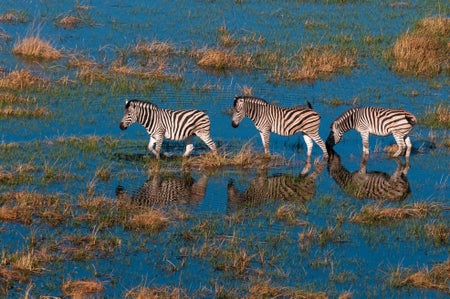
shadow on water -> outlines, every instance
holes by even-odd
[[[315,183],[317,178],[323,170],[327,162],[325,160],[315,164],[315,168],[313,172],[309,173],[312,166],[310,161],[307,161],[302,171],[296,176],[289,174],[281,173],[270,176],[268,174],[268,167],[264,167],[258,171],[257,176],[250,181],[247,188],[242,192],[238,190],[233,180],[228,183],[227,190],[228,204],[230,207],[251,206],[262,204],[270,200],[278,200],[302,202],[306,202],[312,199],[316,192]]]
[[[328,170],[330,175],[334,180],[342,189],[348,195],[360,199],[365,199],[384,200],[396,202],[404,201],[411,193],[410,185],[406,177],[409,169],[409,162],[403,164],[398,158],[394,159],[398,166],[392,175],[384,172],[376,171],[367,172],[367,166],[368,156],[363,156],[360,163],[360,170],[351,172],[342,165],[340,156],[334,150],[330,156],[328,163]]]
[[[119,199],[127,201],[131,204],[139,206],[152,207],[161,207],[171,203],[199,203],[204,199],[209,176],[203,175],[196,181],[192,176],[190,172],[182,172],[182,174],[165,172],[162,173],[158,171],[150,175],[147,181],[136,191],[128,191],[123,187],[119,185],[116,189],[116,194]]]

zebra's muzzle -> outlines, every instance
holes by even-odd
[[[127,125],[126,127],[122,121],[120,124],[120,129],[123,130],[127,129]]]
[[[240,124],[233,121],[232,122],[232,126],[233,128],[237,128],[239,125]]]

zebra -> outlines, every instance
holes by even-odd
[[[189,156],[193,149],[193,139],[195,135],[199,137],[210,148],[213,153],[216,153],[216,146],[210,135],[210,120],[207,114],[202,111],[193,109],[185,110],[172,110],[160,108],[156,105],[149,102],[137,100],[126,101],[124,116],[120,123],[120,129],[124,130],[134,123],[137,122],[144,126],[150,136],[150,140],[147,148],[159,159],[163,139],[166,138],[173,140],[183,140],[187,143],[183,157]]]
[[[326,142],[328,150],[332,149],[341,139],[342,135],[347,131],[351,129],[358,131],[361,135],[364,155],[369,155],[369,134],[381,136],[393,135],[398,146],[397,150],[392,156],[397,157],[406,151],[405,155],[408,159],[410,155],[412,146],[410,138],[408,135],[417,121],[415,116],[411,113],[402,109],[378,108],[370,107],[351,108],[338,117],[330,126],[331,130]]]
[[[193,203],[201,201],[205,196],[209,176],[203,175],[196,181],[188,172],[184,172],[180,175],[171,173],[163,173],[157,172],[150,175],[147,181],[141,186],[137,192],[128,192],[121,186],[116,187],[116,194],[119,199],[127,202],[136,206],[149,207],[161,207],[173,203]]]
[[[260,134],[264,149],[265,154],[270,154],[269,144],[270,142],[270,132],[288,137],[302,131],[304,140],[307,146],[307,157],[311,156],[313,144],[312,139],[322,149],[324,158],[328,158],[328,153],[324,141],[319,137],[320,116],[317,112],[313,110],[310,103],[308,101],[308,108],[295,107],[289,108],[279,107],[271,104],[260,98],[249,96],[235,96],[234,101],[232,120],[232,127],[237,128],[244,117],[249,117],[253,122]]]
[[[270,199],[274,200],[293,201],[303,203],[307,202],[313,198],[315,194],[315,183],[317,178],[326,166],[327,161],[322,161],[315,165],[315,170],[308,174],[311,167],[310,162],[307,162],[302,172],[296,176],[284,173],[268,176],[266,168],[258,172],[257,176],[250,181],[248,186],[244,191],[240,192],[235,186],[233,180],[230,180],[227,187],[228,202],[232,205],[244,205],[251,206],[256,204],[260,204]]]
[[[362,157],[359,170],[352,172],[348,171],[341,163],[340,155],[331,150],[328,162],[328,170],[330,175],[334,180],[343,190],[347,194],[358,199],[369,199],[396,202],[400,202],[406,199],[411,194],[410,185],[406,177],[409,169],[409,164],[403,165],[398,159],[394,159],[397,163],[397,167],[392,176],[384,172],[375,171],[371,172],[367,172],[367,156]]]

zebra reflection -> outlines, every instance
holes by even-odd
[[[409,169],[409,163],[403,165],[398,159],[394,159],[397,163],[397,167],[392,176],[384,172],[375,171],[371,172],[367,172],[366,166],[367,166],[368,155],[363,155],[360,165],[359,171],[349,172],[341,163],[340,157],[336,152],[332,151],[328,163],[328,170],[330,175],[346,194],[359,199],[368,199],[394,201],[403,201],[409,196],[411,192],[409,183],[406,176]]]
[[[233,180],[229,182],[227,190],[228,200],[229,204],[246,205],[252,206],[250,205],[260,204],[270,199],[291,201],[306,202],[313,198],[315,191],[315,182],[320,173],[323,171],[327,162],[325,160],[315,165],[315,169],[312,173],[308,174],[311,167],[311,161],[307,162],[302,172],[297,176],[286,174],[277,174],[272,176],[268,176],[266,168],[258,172],[258,176],[251,180],[246,190],[240,192],[235,186]]]
[[[184,173],[181,175],[170,173],[163,173],[157,172],[149,176],[149,178],[138,191],[129,193],[121,186],[117,186],[116,193],[119,199],[128,201],[134,205],[149,207],[162,206],[175,202],[180,203],[193,203],[201,201],[204,198],[208,181],[208,176],[202,175],[196,182],[190,173]]]

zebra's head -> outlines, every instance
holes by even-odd
[[[335,121],[330,125],[331,130],[327,138],[326,142],[326,146],[328,151],[332,150],[335,145],[340,142],[340,141],[342,137],[343,133],[337,126]]]
[[[136,108],[135,103],[132,101],[128,101],[127,99],[125,107],[125,111],[122,119],[120,123],[120,129],[123,130],[127,129],[128,127],[137,121]]]
[[[236,96],[234,100],[233,110],[232,119],[232,126],[233,128],[237,128],[239,125],[239,124],[245,116],[244,102],[244,98],[240,96]]]

